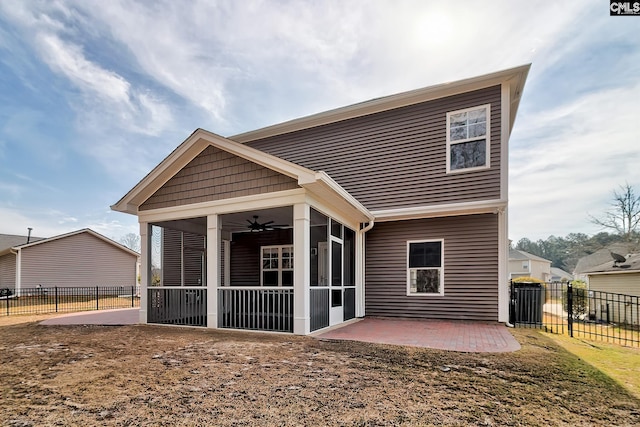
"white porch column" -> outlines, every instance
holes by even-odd
[[[218,296],[217,292],[219,283],[220,273],[220,253],[221,233],[218,215],[207,215],[207,238],[206,242],[207,284],[207,328],[218,328],[218,317],[217,313],[218,305]]]
[[[310,333],[310,227],[310,209],[309,205],[305,203],[295,204],[293,208],[294,236],[294,333],[300,335],[305,335]]]
[[[359,229],[356,233],[356,287],[356,302],[355,313],[356,317],[365,317],[365,237],[365,232]]]
[[[509,244],[508,237],[508,222],[507,212],[506,208],[498,211],[498,285],[498,322],[509,322],[509,283],[508,278],[509,274],[508,269]]]
[[[151,262],[150,261],[150,248],[151,246],[149,240],[151,236],[149,223],[144,222],[140,222],[139,226],[140,232],[140,247],[141,260],[140,271],[140,298],[139,321],[141,323],[147,323],[148,303],[148,294],[147,289],[148,285],[148,281],[151,276],[150,269]]]

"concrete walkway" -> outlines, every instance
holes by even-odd
[[[124,309],[119,309],[94,311],[71,313],[48,319],[39,323],[42,325],[130,325],[139,323],[139,308],[128,308]]]
[[[519,350],[521,346],[504,325],[497,323],[466,321],[449,321],[425,319],[421,320],[368,317],[342,326],[314,336],[319,339],[364,341],[374,343],[402,345],[463,352],[511,352]]]
[[[465,321],[425,320],[369,317],[353,321],[325,332],[321,332],[313,335],[317,339],[358,341],[385,344],[402,345],[463,352],[510,352],[520,350],[520,345],[511,334],[506,326],[496,323]],[[42,321],[41,325],[130,325],[139,323],[139,308],[94,311],[66,314]]]

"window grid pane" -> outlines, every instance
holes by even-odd
[[[455,170],[474,167],[480,167],[486,165],[486,140],[484,139],[474,141],[452,144],[450,147],[450,169]]]
[[[410,269],[410,292],[417,294],[441,293],[441,282],[440,277],[441,273],[441,269],[437,268],[431,268],[429,269],[426,268],[422,269]]]
[[[426,242],[410,243],[409,250],[409,268],[430,267],[441,267],[442,244],[439,242]]]

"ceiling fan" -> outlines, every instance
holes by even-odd
[[[246,219],[249,224],[247,227],[250,231],[255,232],[274,230],[275,228],[286,227],[286,225],[273,224],[274,222],[273,220],[262,223],[259,223],[258,220],[259,216],[255,215],[253,217],[253,221]]]

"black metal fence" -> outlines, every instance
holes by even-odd
[[[124,308],[139,307],[140,301],[136,286],[104,286],[82,287],[53,287],[22,288],[18,291],[4,289],[0,298],[0,315],[43,314],[59,312],[72,312],[96,310]]]
[[[560,283],[535,284],[531,283],[511,283],[510,292],[510,323],[520,327],[539,328],[551,333],[566,334],[572,337],[581,337],[629,346],[640,347],[640,297],[636,296],[587,289],[582,286]]]

